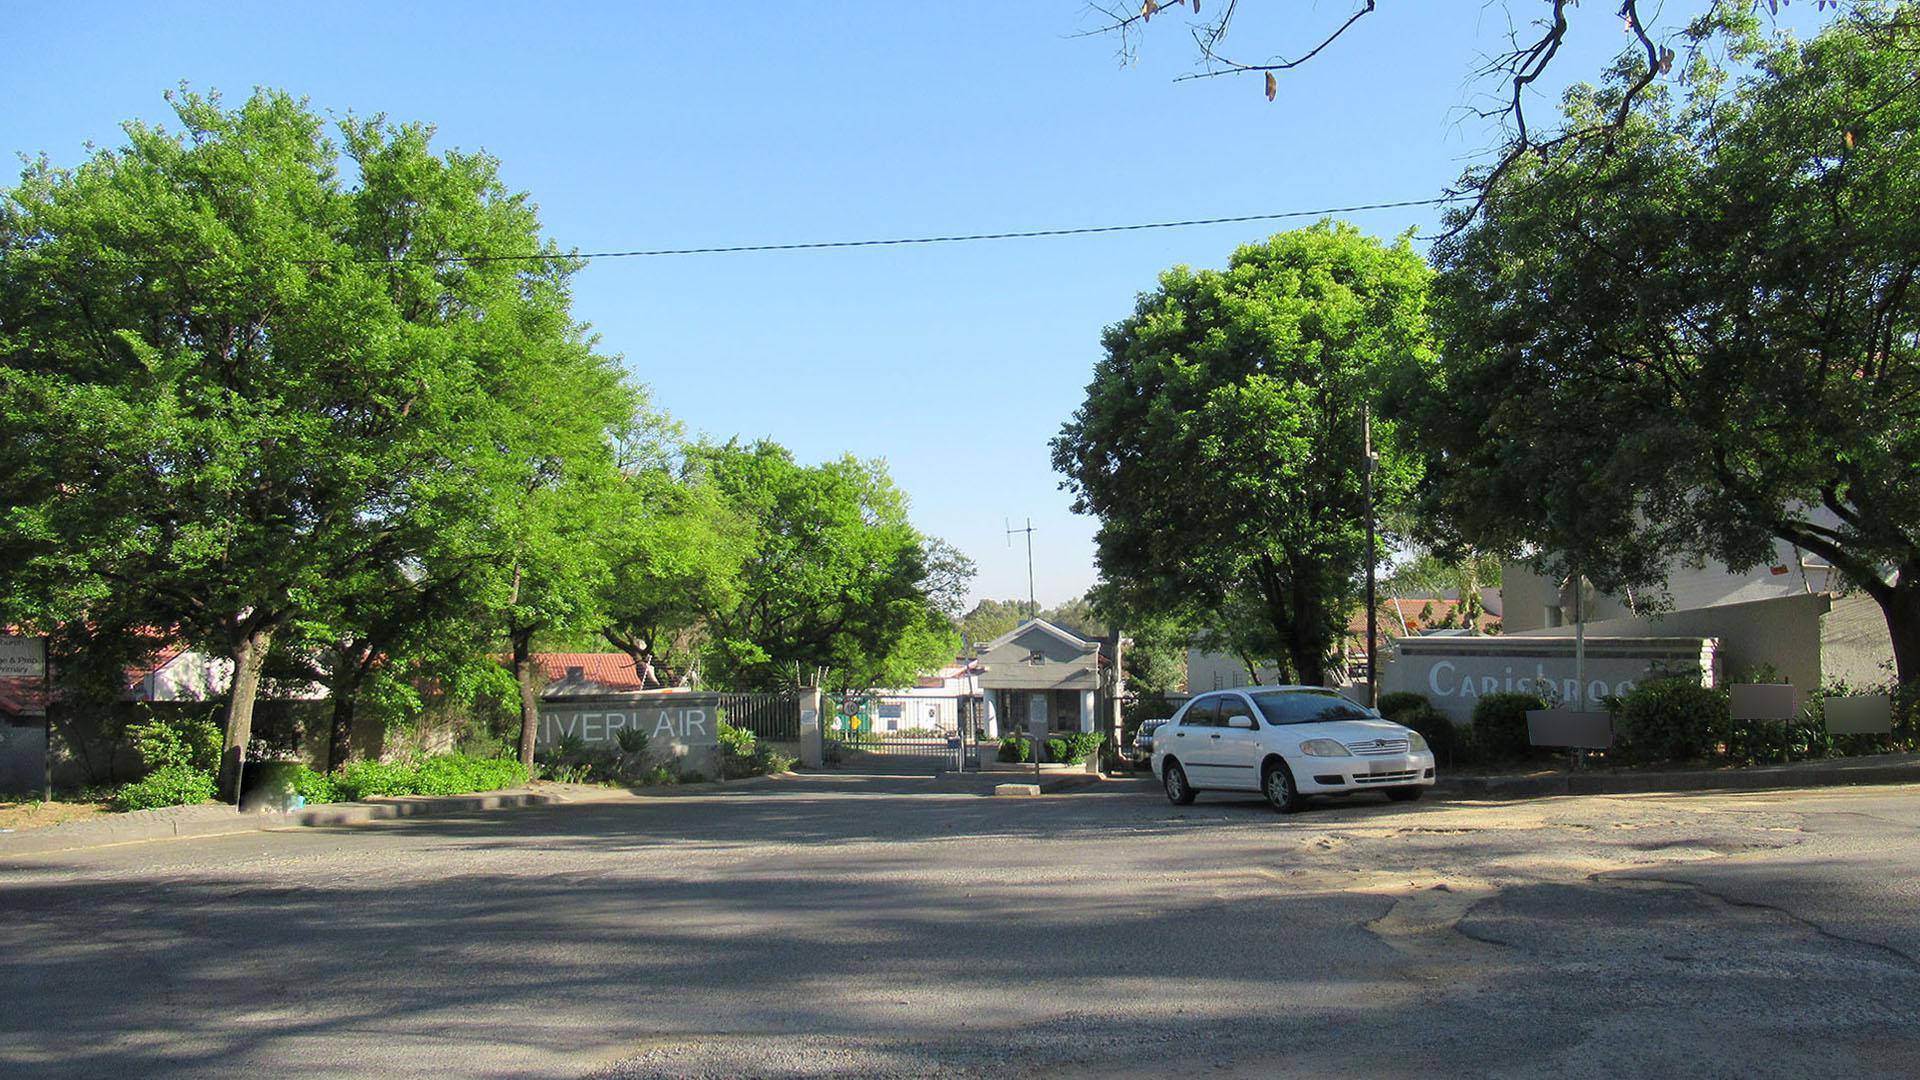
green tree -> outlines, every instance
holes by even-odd
[[[741,572],[739,602],[729,610],[713,611],[706,669],[711,676],[739,687],[772,687],[810,680],[842,689],[899,682],[953,658],[960,644],[950,611],[942,611],[937,600],[956,601],[973,569],[963,556],[919,533],[908,521],[906,500],[879,462],[863,463],[849,457],[811,467],[799,465],[785,448],[763,441],[748,445],[705,446],[689,451],[702,482],[714,484],[734,511],[752,524],[752,545]]]
[[[989,642],[1014,629],[1026,617],[1027,605],[1025,601],[984,599],[980,601],[959,620],[959,628],[964,641],[970,644]]]
[[[627,482],[633,493],[633,511],[616,523],[603,637],[632,658],[638,671],[645,672],[664,664],[690,665],[695,649],[694,637],[712,612],[732,610],[739,603],[742,569],[753,542],[751,523],[733,510],[715,484],[664,462],[628,473]]]
[[[1708,555],[1740,570],[1770,559],[1779,540],[1823,557],[1883,608],[1901,679],[1920,678],[1920,295],[1920,161],[1912,138],[1920,123],[1914,55],[1920,51],[1920,4],[1862,5],[1868,21],[1842,20],[1803,45],[1765,37],[1753,19],[1729,9],[1693,28],[1701,46],[1720,36],[1739,77],[1715,69],[1701,47],[1678,96],[1660,98],[1625,128],[1612,148],[1577,143],[1527,157],[1492,188],[1484,217],[1438,248],[1437,316],[1444,332],[1446,363],[1427,365],[1402,396],[1429,459],[1428,506],[1450,538],[1505,552],[1536,544],[1543,568],[1581,574],[1607,590],[1658,591],[1674,558]],[[1566,101],[1570,124],[1617,109],[1630,77],[1622,71],[1599,89],[1577,89]]]
[[[1226,271],[1172,269],[1161,276],[1159,289],[1140,298],[1134,316],[1108,329],[1086,400],[1053,443],[1053,462],[1075,496],[1075,510],[1098,516],[1097,556],[1103,579],[1128,609],[1157,612],[1260,641],[1259,655],[1275,655],[1292,678],[1320,684],[1354,603],[1365,564],[1362,409],[1399,358],[1430,356],[1426,314],[1427,269],[1405,240],[1387,246],[1344,224],[1324,223],[1237,250]],[[1377,499],[1391,505],[1412,485],[1417,465],[1401,450],[1395,424],[1375,424]]]
[[[332,141],[321,119],[288,95],[262,90],[235,111],[185,90],[172,96],[179,132],[129,122],[124,148],[98,151],[71,171],[37,160],[0,200],[0,408],[9,436],[0,442],[0,551],[10,567],[0,618],[39,624],[75,621],[167,627],[234,660],[221,781],[232,797],[264,663],[275,636],[302,616],[325,614],[341,583],[416,555],[434,531],[488,518],[507,432],[502,391],[550,398],[545,416],[593,411],[556,398],[578,387],[568,372],[603,369],[567,316],[566,278],[575,265],[542,242],[533,208],[501,186],[491,157],[429,153],[430,129],[349,118]],[[509,259],[461,260],[475,250]]]
[[[1485,611],[1481,590],[1501,587],[1503,561],[1495,554],[1467,549],[1452,557],[1443,557],[1431,551],[1420,550],[1408,561],[1397,566],[1380,584],[1380,591],[1384,597],[1401,599],[1442,597],[1448,592],[1458,597],[1458,606],[1449,612],[1442,625],[1455,625],[1456,616],[1459,627],[1476,629]],[[1408,525],[1408,532],[1417,526]]]

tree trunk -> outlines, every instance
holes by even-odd
[[[1894,658],[1896,677],[1903,686],[1920,678],[1920,574],[1908,572],[1908,568],[1903,567],[1892,590],[1877,597],[1887,624]]]
[[[357,695],[357,686],[336,686],[333,691],[333,704],[328,753],[326,761],[329,772],[347,763],[351,752],[351,738]]]
[[[520,763],[532,769],[538,721],[540,686],[536,685],[535,667],[530,650],[532,630],[515,628],[511,631],[513,672],[519,689],[521,724],[519,746]]]
[[[232,656],[234,668],[225,723],[225,738],[219,781],[221,797],[237,806],[245,753],[251,738],[251,722],[262,670],[274,631],[271,625],[257,627],[243,634],[234,646]]]
[[[345,671],[336,670],[330,688],[333,707],[330,728],[327,765],[329,772],[347,763],[352,755],[351,737],[357,708],[358,694],[365,681],[374,653],[372,645],[367,643],[353,653],[342,647],[338,655],[345,666]]]

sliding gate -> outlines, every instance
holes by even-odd
[[[977,769],[979,762],[977,736],[981,715],[979,699],[968,697],[863,693],[823,696],[825,766],[849,772],[924,774]]]

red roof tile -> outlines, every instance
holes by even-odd
[[[579,668],[581,681],[594,683],[611,690],[639,690],[644,688],[631,657],[623,653],[539,653],[533,657],[550,682],[567,679],[571,670]],[[656,677],[664,675],[664,670],[656,665]]]

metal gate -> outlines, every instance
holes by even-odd
[[[920,774],[977,769],[979,765],[977,731],[981,715],[979,698],[943,695],[892,694],[875,692],[824,695],[824,760],[827,767],[853,772]]]

